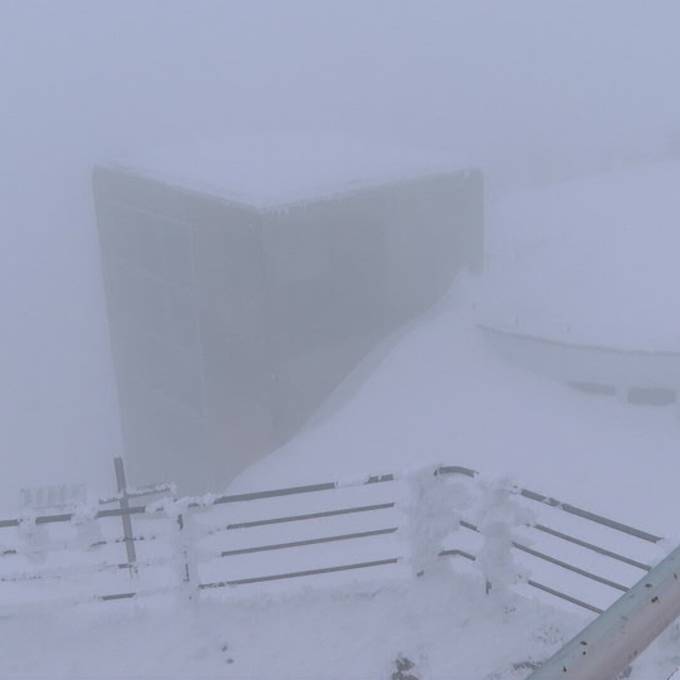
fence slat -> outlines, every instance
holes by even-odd
[[[232,523],[222,528],[208,533],[215,533],[218,531],[252,528],[283,523],[311,520],[368,512],[390,509],[395,507],[395,502],[391,502],[374,505],[359,506],[348,508],[311,513],[279,517],[268,519]]]
[[[198,587],[202,590],[220,588],[226,587],[267,582],[288,579],[341,572],[352,570],[397,564],[402,558],[397,557],[386,559],[322,568],[271,575],[203,584]]]
[[[651,543],[659,543],[664,538],[611,519],[583,509],[577,506],[572,505],[527,489],[521,489],[520,493],[523,497],[560,510],[598,524],[602,525],[619,532],[627,534]]]
[[[315,545],[371,537],[393,534],[398,531],[398,527],[393,527],[382,529],[337,535],[326,537],[274,544],[223,551],[220,557],[225,557],[262,552],[291,548]]]
[[[512,546],[516,549],[543,561],[550,563],[577,574],[593,581],[625,593],[630,589],[627,586],[608,579],[581,568],[562,560],[553,557],[516,542],[512,542]]]
[[[557,598],[570,603],[597,614],[601,614],[603,610],[591,604],[543,584],[532,579],[529,579],[525,582],[531,587],[551,595]],[[466,551],[458,549],[450,549],[439,552],[440,557],[462,557],[470,561],[476,561],[476,556]]]
[[[542,532],[570,543],[577,545],[604,556],[637,568],[641,570],[648,571],[652,569],[651,565],[643,563],[613,551],[601,547],[570,535],[556,530],[541,524],[535,524],[531,526],[538,531]]]

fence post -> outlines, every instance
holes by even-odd
[[[409,499],[407,509],[406,526],[410,556],[410,564],[413,575],[418,578],[435,573],[446,572],[446,563],[440,559],[442,544],[447,535],[458,528],[459,524],[460,501],[439,472],[440,467],[427,466],[409,473],[406,479],[409,489]]]
[[[120,507],[122,513],[121,516],[127,559],[131,576],[136,575],[136,553],[131,515],[129,513],[130,506],[128,493],[124,463],[122,457],[114,457],[114,463]]]
[[[186,524],[190,523],[189,511],[187,508],[184,513],[180,512],[176,517],[178,536],[178,546],[180,554],[181,566],[181,587],[184,597],[190,602],[197,601],[197,596],[199,591],[196,579],[195,568],[191,553],[192,548],[191,541],[191,528]]]

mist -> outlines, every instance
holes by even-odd
[[[89,181],[90,167],[134,152],[227,135],[335,135],[448,154],[458,165],[483,167],[494,192],[673,153],[678,131],[680,96],[673,84],[680,51],[674,30],[680,11],[672,1],[643,7],[633,3],[371,2],[251,2],[5,2],[0,3],[1,163],[1,296],[5,311],[1,397],[5,454],[16,476],[3,476],[3,496],[20,484],[78,476],[103,484],[110,473],[105,462],[120,446]]]
[[[0,677],[48,673],[188,678],[225,671],[263,680],[343,671],[345,676],[425,680],[436,677],[541,679],[539,667],[592,619],[604,621],[622,591],[636,597],[637,570],[665,574],[677,539],[677,466],[680,388],[677,254],[680,250],[680,87],[680,5],[674,1],[436,0],[0,0],[0,509],[8,519],[0,524],[0,559],[26,559],[0,578]],[[173,615],[157,626],[158,609],[121,610],[107,620],[87,610],[54,635],[58,621],[42,615],[61,588],[76,603],[89,586],[49,553],[60,540],[31,520],[42,508],[21,507],[21,490],[75,484],[87,486],[88,504],[68,510],[67,525],[81,554],[119,543],[107,558],[128,581],[97,581],[95,602],[171,593],[179,613],[201,593],[257,582],[254,599],[228,600],[232,617],[226,624],[217,598],[194,618]],[[666,677],[677,668],[677,624],[634,669],[632,678]],[[163,400],[175,389],[187,414],[195,398],[221,427],[193,439]],[[157,572],[139,543],[169,518],[174,571]],[[13,616],[34,578],[60,581],[31,595],[46,650],[28,648],[35,636]],[[341,515],[326,537],[276,533],[289,522]],[[337,573],[331,590],[268,589],[270,581]],[[257,544],[209,545],[219,531],[269,525]],[[233,557],[275,550],[224,574],[211,562],[202,573],[194,556]],[[140,355],[163,388],[125,390]],[[128,490],[154,482],[178,482],[136,495],[151,500],[129,526]],[[98,529],[100,498],[119,505],[115,528]],[[249,516],[235,494],[261,494],[272,504]],[[324,566],[285,550],[324,543]],[[513,550],[548,555],[545,570],[511,556]],[[656,580],[664,602],[680,600],[672,582]],[[165,332],[178,346],[154,363]],[[128,462],[128,485],[114,475],[114,459]],[[331,489],[341,500],[327,508],[316,494]],[[374,580],[352,579],[364,567],[376,568]],[[455,558],[467,567],[443,568],[441,558]],[[180,295],[172,286],[184,276],[192,281]],[[226,449],[235,464],[213,467]],[[476,533],[466,544],[458,524]],[[120,620],[132,631],[120,644]],[[385,541],[363,550],[361,539]],[[394,514],[364,521],[375,510]],[[624,648],[642,650],[639,636]]]
[[[2,182],[1,287],[5,314],[1,397],[7,458],[24,482],[47,480],[63,471],[64,478],[87,476],[102,483],[109,471],[100,467],[120,447],[88,174],[94,162],[111,160],[137,149],[170,146],[216,135],[337,134],[394,145],[442,150],[462,165],[482,166],[500,188],[580,173],[670,152],[678,133],[680,96],[673,84],[680,50],[673,30],[680,11],[674,3],[655,3],[653,11],[631,3],[449,2],[401,3],[235,2],[6,2],[0,4],[0,49]]]

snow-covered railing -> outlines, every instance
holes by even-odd
[[[108,509],[78,508],[71,511],[32,517],[28,516],[0,521],[0,529],[14,529],[31,537],[26,546],[0,547],[0,557],[33,558],[39,552],[43,558],[48,553],[63,551],[71,554],[96,552],[106,548],[125,547],[127,560],[121,561],[97,562],[93,564],[53,567],[28,565],[9,573],[0,571],[0,583],[24,583],[58,580],[71,576],[129,571],[137,576],[131,582],[135,589],[81,598],[86,602],[95,599],[105,602],[144,596],[168,590],[142,587],[143,579],[138,577],[150,568],[163,566],[176,568],[177,554],[141,560],[130,547],[154,544],[156,549],[171,546],[171,553],[182,553],[182,585],[198,592],[223,587],[395,564],[400,558],[395,557],[349,562],[314,569],[296,570],[273,574],[269,573],[241,578],[200,581],[192,564],[233,557],[386,536],[396,533],[399,526],[348,532],[301,540],[262,544],[239,548],[209,550],[201,545],[202,539],[219,539],[226,532],[239,532],[271,527],[279,531],[282,525],[356,517],[395,508],[394,501],[360,504],[350,503],[329,509],[319,509],[319,495],[326,492],[362,487],[369,487],[394,481],[394,475],[376,475],[353,481],[312,484],[246,493],[194,498],[166,498],[144,505],[133,505],[129,502],[133,497],[172,490],[158,487],[151,487],[131,492],[125,491],[124,476],[119,474],[119,494],[104,501],[121,503],[121,508]],[[200,515],[217,515],[221,507],[255,504],[259,506],[278,499],[306,498],[315,495],[314,512],[278,512],[243,521],[231,521],[204,529],[188,526]],[[34,534],[50,526],[76,527],[84,523],[102,523],[112,519],[123,520],[123,535],[106,536],[84,542],[71,539],[53,539],[44,533],[36,542]],[[164,530],[159,529],[157,521],[153,532],[132,532],[133,518],[137,527],[152,520],[166,520]]]
[[[32,585],[61,581],[60,588],[78,575],[74,596],[63,601],[117,601],[170,592],[184,593],[187,597],[239,587],[332,575],[369,573],[379,577],[403,578],[458,564],[452,557],[465,558],[480,570],[488,592],[508,586],[531,589],[599,614],[609,604],[610,593],[624,593],[656,560],[659,553],[647,554],[640,546],[654,546],[662,540],[659,536],[526,489],[507,484],[489,485],[470,468],[443,465],[414,472],[365,476],[351,481],[318,483],[228,495],[179,498],[170,495],[145,505],[130,503],[137,494],[122,487],[115,499],[121,508],[77,508],[70,512],[0,521],[0,529],[15,532],[16,545],[0,545],[0,603],[4,602],[2,583]],[[64,528],[59,536],[47,535],[46,528]],[[173,491],[154,487],[140,491],[155,493]],[[129,520],[129,527],[120,535],[122,518]],[[124,560],[117,559],[123,546],[126,550]],[[3,574],[2,565],[17,565]],[[590,592],[588,582],[601,590]],[[574,578],[569,588],[562,581]],[[621,545],[612,536],[625,538]],[[601,570],[589,563],[593,558]]]
[[[664,541],[662,537],[604,516],[525,488],[511,486],[507,492],[512,496],[530,501],[529,505],[546,506],[552,509],[550,520],[538,521],[530,518],[523,522],[525,540],[512,537],[508,540],[508,548],[530,558],[532,563],[540,562],[558,569],[560,574],[571,574],[582,580],[597,584],[613,594],[626,593],[642,573],[649,572],[661,554],[657,547],[650,552],[643,546],[658,546]],[[601,614],[604,608],[588,601],[586,596],[565,592],[564,586],[558,583],[551,585],[542,582],[535,577],[526,576],[522,581],[527,586],[597,614]],[[458,547],[441,550],[442,557],[458,557],[474,562],[478,559],[473,550]],[[576,547],[581,563],[554,554],[556,542]],[[561,513],[574,517],[573,528],[565,529],[560,526],[551,526],[547,521],[558,522]],[[598,530],[598,538],[606,545],[575,535],[574,530],[586,534],[594,525]],[[626,545],[634,553],[635,557],[605,546],[618,543],[622,536]],[[552,538],[552,555],[549,548],[540,548],[535,545],[537,538],[536,534]],[[480,529],[476,524],[462,519],[460,523],[461,527],[471,533],[480,534]],[[588,554],[595,557],[600,573],[593,567],[586,566]],[[629,583],[620,582],[612,574],[619,572]],[[637,555],[648,553],[646,558],[637,558]],[[605,601],[608,605],[610,596],[604,594]]]
[[[680,546],[615,603],[530,676],[529,680],[553,680],[560,677],[569,680],[614,680],[622,675],[634,660],[680,615]]]

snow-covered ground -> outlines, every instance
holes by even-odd
[[[584,395],[508,363],[492,350],[476,327],[474,282],[460,282],[443,302],[405,332],[392,350],[378,351],[342,387],[313,424],[296,440],[251,468],[232,484],[233,489],[263,488],[291,483],[341,478],[372,470],[378,472],[435,462],[467,465],[493,476],[508,476],[527,486],[670,536],[680,533],[675,521],[677,456],[680,449],[680,425],[675,408],[640,408],[612,399]]]
[[[413,677],[423,680],[508,680],[525,678],[536,664],[545,660],[584,626],[588,618],[508,593],[486,596],[479,579],[458,573],[446,573],[407,584],[365,583],[359,592],[338,588],[309,589],[294,595],[205,601],[191,605],[172,599],[60,609],[43,609],[0,621],[0,672],[3,680],[55,680],[133,678],[179,680],[202,678],[231,678],[245,680],[349,680],[409,678],[407,674],[395,676],[397,658],[409,659],[414,664]],[[680,627],[676,624],[635,664],[632,680],[665,679],[680,662]]]
[[[3,678],[47,678],[51,680],[81,678],[237,678],[259,680],[389,679],[399,654],[414,661],[419,678],[480,679],[495,671],[510,671],[512,664],[543,660],[582,625],[581,620],[527,601],[508,599],[501,602],[485,599],[478,585],[459,578],[455,580],[425,581],[407,589],[377,586],[361,595],[349,595],[343,590],[312,592],[289,599],[204,603],[198,608],[170,606],[132,610],[127,606],[107,609],[49,612],[15,621],[0,621],[0,662]],[[524,677],[510,674],[497,677]]]
[[[413,661],[412,675],[420,680],[518,680],[528,675],[533,665],[546,659],[583,626],[586,619],[514,596],[485,597],[479,583],[462,575],[419,581],[408,587],[377,585],[357,595],[341,590],[312,591],[290,598],[261,598],[255,601],[203,602],[197,607],[167,603],[154,606],[100,605],[95,609],[49,610],[11,620],[0,620],[0,670],[3,680],[141,679],[190,680],[201,678],[230,678],[244,680],[401,680],[409,675],[393,676],[399,656]],[[637,664],[632,680],[654,680],[666,678],[677,665],[680,630],[675,626]]]

